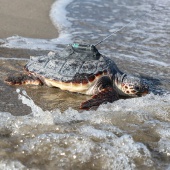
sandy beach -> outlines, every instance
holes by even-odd
[[[11,0],[0,0],[0,39],[10,37],[16,35],[31,38],[46,39],[50,39],[58,37],[58,32],[52,23],[49,16],[50,9],[52,4],[55,0]],[[0,111],[9,112],[15,115],[22,115],[30,113],[30,109],[22,104],[18,99],[15,89],[16,87],[9,86],[3,82],[9,74],[16,74],[14,73],[22,72],[23,68],[27,61],[20,61],[16,62],[15,60],[0,60]],[[18,49],[0,47],[0,58],[12,58],[10,57],[18,58],[28,58],[32,55],[39,55],[46,54],[50,51],[39,50],[23,49]]]
[[[14,35],[17,35],[25,37],[36,38],[42,38],[47,39],[56,38],[58,35],[57,29],[54,27],[49,17],[49,13],[51,6],[54,1],[54,0],[24,0],[0,0],[0,38],[5,38],[10,37]]]

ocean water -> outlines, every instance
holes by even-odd
[[[66,170],[70,169],[107,170],[134,170],[139,169],[158,170],[170,170],[170,0],[143,0],[139,1],[133,0],[88,0],[84,1],[78,0],[59,0],[54,2],[49,13],[51,20],[59,31],[59,37],[50,40],[42,39],[34,39],[17,36],[10,37],[0,40],[0,48],[8,50],[8,55],[1,53],[0,56],[0,102],[0,114],[1,118],[0,125],[0,169],[37,169],[57,169]],[[75,42],[95,44],[114,32],[119,31],[101,44],[97,46],[100,52],[113,59],[121,70],[127,73],[139,75],[150,85],[150,94],[140,98],[122,99],[115,102],[101,105],[97,110],[83,111],[78,109],[80,103],[90,97],[72,93],[66,92],[53,88],[29,86],[10,87],[3,83],[3,79],[7,76],[8,72],[13,73],[19,72],[31,55],[36,56],[59,50],[66,44]],[[126,25],[126,27],[120,31],[119,30]]]

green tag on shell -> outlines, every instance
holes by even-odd
[[[72,45],[74,48],[78,48],[79,46],[80,45],[76,43]]]

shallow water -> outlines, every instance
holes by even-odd
[[[94,1],[87,0],[83,2],[80,0],[58,0],[53,4],[50,14],[52,21],[56,26],[60,25],[60,34],[59,38],[49,40],[33,39],[16,36],[0,40],[0,113],[1,117],[0,126],[0,145],[1,149],[0,154],[0,169],[95,169],[170,169],[170,57],[169,59],[170,51],[170,4],[169,0],[160,1],[144,0],[138,2],[134,0],[124,0],[120,2],[116,0],[92,0]],[[81,111],[78,109],[81,102],[88,99],[88,96],[81,95],[67,92],[54,88],[30,86],[23,86],[15,87],[7,86],[3,81],[8,74],[14,74],[18,72],[22,73],[22,68],[31,55],[37,56],[47,54],[51,51],[56,51],[62,48],[64,44],[70,43],[74,41],[95,44],[104,38],[109,34],[121,28],[124,24],[128,24],[125,29],[117,33],[109,39],[98,46],[100,52],[113,59],[121,70],[127,73],[140,75],[150,86],[150,94],[144,97],[120,100],[110,104],[101,105],[97,110],[85,111]],[[57,17],[59,13],[62,19],[61,21]]]
[[[25,104],[31,107],[31,113],[26,116],[13,116],[9,113],[1,112],[1,121],[0,128],[1,140],[0,145],[2,149],[1,152],[1,157],[0,166],[18,167],[18,169],[22,169],[22,167],[34,169],[89,169],[162,169],[168,166],[170,153],[169,147],[170,141],[170,116],[169,112],[170,108],[170,95],[162,96],[157,96],[153,94],[150,94],[144,97],[126,100],[120,100],[110,104],[101,105],[96,111],[87,111],[79,112],[71,108],[61,113],[61,111],[57,109],[52,111],[44,111],[34,103],[32,99],[24,91],[20,92],[18,88],[18,98]]]

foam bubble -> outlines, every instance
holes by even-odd
[[[160,153],[162,153],[169,157],[170,157],[170,137],[169,139],[165,138],[164,139],[160,139],[160,141],[158,143]]]
[[[18,161],[6,160],[0,160],[0,170],[23,170],[27,168],[22,164],[22,163]]]

